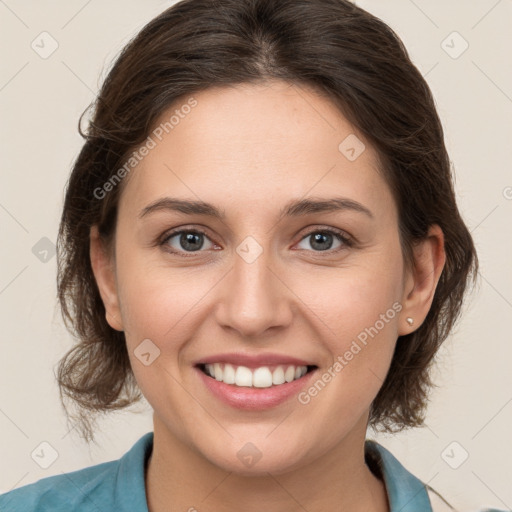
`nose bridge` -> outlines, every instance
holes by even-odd
[[[268,250],[264,250],[255,240],[249,237],[237,247],[233,260],[233,267],[230,273],[230,279],[225,283],[224,292],[217,311],[218,321],[221,325],[232,327],[242,335],[248,337],[263,334],[268,328],[286,325],[290,321],[291,313],[285,287],[278,278],[272,264],[272,258]]]

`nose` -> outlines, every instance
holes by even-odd
[[[267,331],[284,328],[291,323],[293,294],[284,281],[278,270],[274,270],[271,259],[268,255],[268,251],[264,251],[255,261],[249,262],[235,253],[233,267],[222,283],[221,293],[216,309],[216,319],[219,325],[224,328],[230,328],[238,332],[239,336],[245,338],[263,337]]]

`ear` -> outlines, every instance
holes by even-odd
[[[430,227],[426,238],[414,247],[414,268],[407,271],[401,304],[403,307],[400,318],[399,335],[409,334],[415,330],[422,324],[430,309],[438,282],[445,264],[446,258],[444,243],[444,234],[439,226],[435,224]],[[413,318],[413,324],[409,325],[405,319],[409,317]]]
[[[123,331],[123,326],[120,311],[115,272],[115,264],[113,255],[109,254],[98,232],[97,226],[92,226],[90,232],[90,256],[91,264],[95,278],[106,312],[106,319],[109,325],[114,329],[119,331]]]

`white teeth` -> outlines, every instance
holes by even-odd
[[[253,378],[251,370],[246,367],[240,366],[236,368],[235,377],[235,383],[237,386],[252,387],[252,378]]]
[[[283,384],[285,381],[285,376],[284,372],[283,367],[280,366],[274,370],[272,377],[272,384],[276,385]]]
[[[215,363],[214,366],[214,376],[216,380],[221,381],[223,378],[223,372],[221,367],[219,363]]]
[[[253,387],[264,388],[272,386],[272,374],[268,367],[262,367],[255,370],[253,374]]]
[[[295,376],[295,369],[293,366],[289,366],[286,371],[285,374],[285,378],[286,382],[290,382],[294,380]]]
[[[219,381],[241,387],[249,387],[266,388],[291,382],[303,376],[307,373],[307,366],[277,366],[273,372],[266,365],[252,370],[244,366],[234,366],[230,364],[215,363],[205,365],[205,370],[207,374]]]
[[[214,377],[214,374],[212,370],[213,365],[209,364],[205,364],[205,369],[207,374],[213,377]]]
[[[235,384],[235,370],[232,365],[228,364],[225,364],[224,368],[223,379],[221,380],[227,384]]]

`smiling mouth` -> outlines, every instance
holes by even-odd
[[[261,366],[256,368],[250,368],[240,365],[234,365],[226,363],[215,363],[211,364],[198,364],[197,367],[207,376],[220,382],[238,387],[266,388],[280,386],[300,379],[305,375],[317,369],[317,365],[311,365],[303,366],[286,364],[282,365]]]

